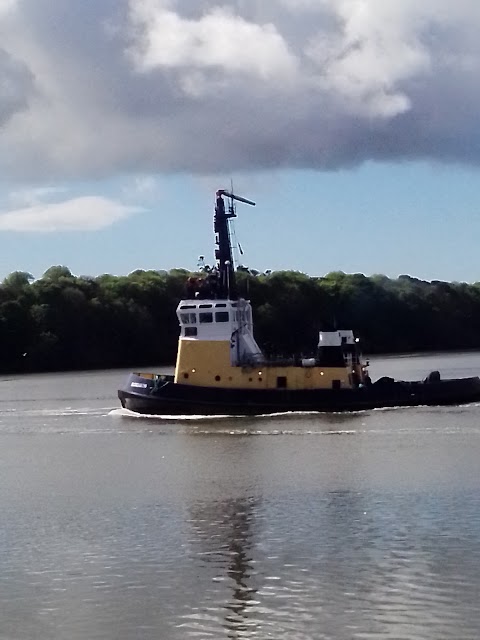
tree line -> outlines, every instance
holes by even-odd
[[[16,271],[5,278],[0,286],[0,371],[5,372],[28,372],[173,364],[175,357],[179,330],[175,310],[179,300],[185,295],[186,282],[191,273],[183,268],[168,271],[138,270],[126,276],[103,275],[95,277],[73,275],[66,266],[52,266],[36,281],[29,273]],[[236,272],[240,295],[252,300],[256,339],[268,355],[312,354],[317,346],[319,329],[352,328],[360,339],[365,354],[465,349],[480,349],[480,284],[420,280],[406,275],[391,279],[383,275],[346,274],[342,272],[332,272],[323,277],[311,277],[297,271],[280,271],[264,273],[240,267]]]

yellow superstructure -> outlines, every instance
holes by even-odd
[[[278,366],[261,364],[245,366],[232,366],[230,362],[230,342],[208,341],[180,340],[175,373],[175,382],[185,384],[203,386],[241,388],[279,388],[298,389],[331,388],[334,381],[338,379],[340,387],[351,387],[347,367],[326,367]]]

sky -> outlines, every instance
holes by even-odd
[[[474,0],[205,0],[0,0],[0,280],[16,269],[40,277],[51,265],[66,265],[75,275],[126,274],[136,269],[196,268],[199,254],[213,263],[213,211],[215,190],[233,185],[235,192],[256,202],[256,208],[238,205],[234,239],[243,249],[236,262],[260,270],[294,269],[317,277],[332,271],[396,276],[406,274],[428,280],[480,282],[479,240],[480,236],[480,2]]]

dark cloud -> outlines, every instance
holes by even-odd
[[[27,108],[30,98],[34,92],[34,78],[26,66],[13,58],[4,50],[0,48],[0,126],[5,124],[13,115]]]
[[[334,168],[354,165],[367,160],[429,159],[477,164],[480,160],[480,134],[478,130],[480,50],[476,29],[480,16],[480,7],[475,0],[422,0],[393,0],[388,3],[370,0],[278,0],[266,3],[254,0],[220,2],[204,0],[88,0],[66,3],[62,0],[23,0],[14,11],[0,17],[0,32],[4,49],[0,51],[0,116],[2,143],[0,169],[5,176],[29,179],[103,176],[124,172],[157,172],[182,171],[202,173],[282,167]]]

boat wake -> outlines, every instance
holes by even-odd
[[[119,409],[114,409],[109,412],[109,416],[123,418],[128,418],[160,421],[165,422],[191,422],[207,420],[212,421],[241,418],[245,418],[247,416],[211,415],[173,415],[151,414],[142,414],[124,408]]]
[[[402,413],[413,412],[436,413],[445,415],[447,413],[457,414],[461,412],[476,410],[480,407],[480,403],[470,403],[470,404],[447,406],[431,406],[427,405],[413,406],[398,406],[346,412],[304,411],[295,412],[291,411],[252,415],[246,414],[233,415],[223,414],[216,415],[204,414],[184,415],[178,414],[174,415],[166,414],[147,414],[139,413],[124,408],[114,409],[109,412],[109,416],[115,417],[174,422],[222,421],[227,420],[237,421],[242,420],[266,420],[314,418],[326,418],[351,420],[363,416],[379,413]]]
[[[11,417],[16,417],[27,416],[33,418],[37,417],[40,418],[44,417],[49,418],[76,416],[89,416],[93,417],[98,416],[107,416],[112,409],[110,405],[109,407],[82,407],[78,408],[66,407],[51,408],[31,409],[23,409],[13,408],[0,410],[0,417],[2,416],[6,418]]]
[[[177,422],[220,421],[230,420],[235,421],[260,420],[297,419],[327,416],[354,417],[367,412],[318,412],[314,411],[286,412],[281,412],[255,415],[245,414],[232,415],[226,414],[213,415],[209,414],[195,414],[191,415],[187,414],[183,415],[179,414],[172,415],[166,414],[149,414],[139,413],[124,408],[120,409],[114,409],[110,411],[109,415],[113,417],[122,418],[128,418],[160,421]]]
[[[318,435],[341,436],[396,436],[400,434],[441,433],[445,435],[458,433],[457,418],[461,415],[469,415],[470,431],[480,433],[476,418],[480,404],[475,403],[468,405],[441,407],[442,406],[400,407],[354,412],[283,412],[255,416],[197,415],[173,415],[141,414],[125,409],[116,409],[110,412],[109,416],[130,420],[129,431],[149,432],[150,433],[225,436],[313,436]],[[464,425],[460,430],[466,430]]]
[[[11,409],[0,411],[0,435],[20,434],[135,435],[173,436],[177,435],[222,437],[269,436],[325,436],[392,437],[426,434],[455,435],[469,433],[480,435],[479,402],[466,405],[442,407],[400,407],[359,412],[340,412],[336,413],[316,412],[286,412],[254,416],[200,415],[147,415],[120,408],[104,407],[66,407],[35,409]]]

